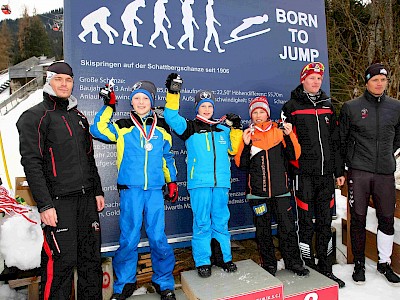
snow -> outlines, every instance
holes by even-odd
[[[341,219],[346,217],[346,197],[341,196],[339,190],[337,190],[337,219],[333,221],[333,225],[336,229],[337,252],[337,258],[338,264],[333,266],[334,274],[346,282],[346,287],[339,290],[339,300],[346,300],[361,299],[365,300],[388,299],[397,299],[400,292],[400,288],[391,286],[387,282],[381,275],[376,273],[376,263],[366,258],[366,283],[362,286],[357,285],[352,281],[351,276],[353,269],[353,264],[346,264],[346,246],[342,245]],[[21,113],[42,100],[42,90],[37,90],[24,101],[20,103],[17,107],[4,116],[0,116],[0,130],[3,140],[7,160],[8,168],[12,182],[16,176],[24,176],[23,168],[20,164],[20,159],[18,145],[18,134],[15,124]],[[22,294],[12,295],[15,291],[9,290],[8,285],[0,285],[0,299],[26,299]],[[369,210],[367,227],[376,232],[376,218],[373,210]],[[7,187],[7,183],[3,167],[3,163],[0,159],[0,176],[3,181],[3,185]],[[400,241],[400,225],[397,221],[395,226],[396,232],[395,241]],[[0,262],[0,273],[2,270],[2,265]],[[10,294],[3,294],[6,292]]]

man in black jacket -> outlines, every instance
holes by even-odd
[[[313,62],[304,66],[300,74],[300,85],[291,92],[291,99],[282,107],[282,118],[286,117],[286,121],[293,125],[293,130],[296,134],[301,147],[301,154],[298,160],[291,162],[294,194],[297,206],[299,230],[299,246],[306,265],[317,270],[322,274],[337,282],[341,289],[346,284],[332,273],[332,260],[329,254],[332,253],[331,212],[334,202],[335,177],[337,184],[342,185],[345,179],[341,167],[339,137],[339,129],[337,125],[335,110],[329,98],[321,88],[325,66],[319,62]],[[314,232],[316,233],[316,252],[318,260],[318,265],[315,264],[315,260],[312,241]],[[315,224],[312,222],[315,217]]]
[[[344,103],[340,115],[340,132],[342,155],[348,168],[348,199],[351,213],[350,232],[352,249],[355,265],[352,277],[356,284],[365,284],[365,266],[366,218],[369,199],[372,195],[378,221],[377,244],[379,260],[376,268],[387,279],[390,284],[400,286],[400,279],[390,267],[394,236],[395,186],[394,173],[396,166],[394,153],[400,146],[400,102],[384,94],[388,83],[388,73],[384,65],[376,63],[368,67],[365,73],[366,90],[362,96]]]
[[[17,123],[20,139],[21,160],[33,197],[37,204],[40,213],[45,238],[42,251],[41,299],[70,299],[73,280],[73,269],[77,266],[78,275],[77,294],[79,299],[102,299],[102,275],[100,249],[100,228],[98,212],[104,208],[104,199],[101,184],[93,154],[93,146],[86,117],[76,109],[77,99],[71,95],[73,86],[73,71],[67,63],[57,62],[49,66],[43,92],[43,101],[23,113]]]

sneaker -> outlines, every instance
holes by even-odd
[[[125,296],[119,293],[114,293],[110,299],[111,300],[125,300],[126,298]]]
[[[262,268],[268,272],[273,276],[275,276],[277,271],[277,267],[275,266],[273,266],[261,265]]]
[[[217,266],[222,268],[225,272],[232,273],[237,271],[237,267],[236,264],[231,261],[229,261],[227,262],[221,263],[217,265]]]
[[[354,270],[352,276],[353,281],[358,285],[362,285],[365,284],[365,264],[364,262],[356,261],[355,263]]]
[[[338,278],[331,272],[328,271],[324,272],[320,271],[321,274],[336,282],[338,284],[339,288],[341,288],[345,287],[345,282]]]
[[[211,276],[211,265],[205,265],[197,267],[198,273],[199,276],[203,278],[206,278]]]
[[[161,300],[176,300],[176,298],[174,292],[174,291],[167,289],[168,290],[161,291],[160,296],[161,294]]]
[[[293,264],[295,265],[289,266],[286,268],[291,271],[297,275],[302,277],[307,276],[309,275],[310,271],[302,265],[298,264]]]
[[[114,293],[110,299],[111,300],[124,300],[128,298],[133,294],[137,287],[136,282],[134,283],[129,283],[125,284],[123,289],[121,293]]]
[[[394,273],[394,272],[388,262],[384,263],[378,263],[377,266],[377,271],[381,274],[386,278],[390,285],[395,286],[400,286],[400,277]]]

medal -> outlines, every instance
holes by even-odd
[[[153,149],[153,145],[149,142],[146,142],[144,146],[144,149],[147,151],[151,151]]]
[[[151,138],[153,137],[157,122],[157,115],[156,115],[153,110],[153,121],[150,127],[148,134],[146,133],[145,126],[141,126],[143,125],[139,123],[134,116],[130,115],[131,119],[137,128],[138,128],[145,140],[145,143],[143,147],[146,151],[150,151],[153,149],[153,145],[150,142]]]

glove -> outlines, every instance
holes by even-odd
[[[179,74],[175,73],[170,73],[172,74],[169,74],[166,80],[165,85],[168,90],[168,92],[173,94],[177,94],[180,92],[182,85],[183,81]]]
[[[228,113],[226,116],[226,123],[229,127],[230,126],[235,129],[242,129],[241,118],[240,116],[233,113]]]
[[[163,188],[164,196],[164,200],[167,201],[174,203],[177,201],[178,197],[178,187],[176,183],[177,182],[172,182],[165,184]]]
[[[111,88],[110,88],[109,84],[106,84],[105,87],[101,88],[99,94],[100,98],[103,98],[104,104],[105,105],[111,106],[115,112],[115,106],[117,102],[114,90]]]

